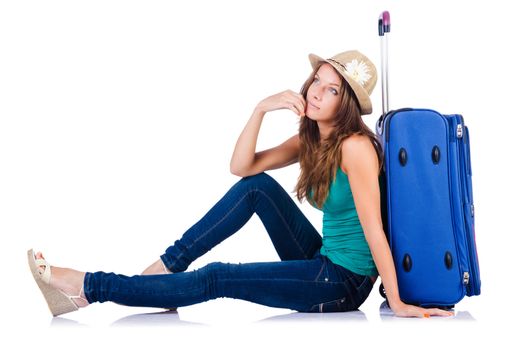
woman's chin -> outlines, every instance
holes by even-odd
[[[314,114],[309,113],[311,114],[306,113],[304,117],[310,119],[314,121],[316,121],[316,118],[312,115]]]

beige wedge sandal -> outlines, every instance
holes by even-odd
[[[71,296],[58,289],[53,288],[50,284],[51,274],[51,268],[48,262],[43,259],[36,259],[33,249],[30,249],[27,253],[29,266],[33,276],[44,297],[53,316],[56,316],[78,310],[79,308],[73,300],[78,299],[86,300],[85,298],[81,297],[82,289],[77,296]],[[39,268],[39,266],[45,266],[43,273]]]

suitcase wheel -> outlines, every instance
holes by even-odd
[[[386,299],[386,296],[384,287],[382,283],[381,283],[379,287],[379,292],[382,297]]]

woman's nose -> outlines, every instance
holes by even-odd
[[[314,99],[319,100],[320,102],[322,93],[321,91],[322,91],[320,87],[315,87],[314,92],[313,90],[313,95]]]

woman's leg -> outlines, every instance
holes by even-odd
[[[271,177],[264,173],[244,178],[237,182],[207,214],[188,230],[171,246],[167,248],[161,259],[166,268],[173,272],[185,271],[192,262],[237,231],[256,213],[263,223],[281,260],[298,260],[309,259],[318,251],[322,244],[321,236],[304,215],[286,191]]]
[[[86,273],[84,281],[84,292],[89,303],[110,301],[129,306],[171,308],[190,305],[222,297],[241,299],[273,307],[286,308],[304,312],[324,312],[347,311],[357,309],[364,301],[372,288],[372,281],[366,276],[360,276],[332,263],[327,257],[317,254],[313,259],[282,261],[278,262],[237,264],[211,263],[200,269],[190,272],[183,272],[166,275],[138,276],[129,277],[105,272]]]

